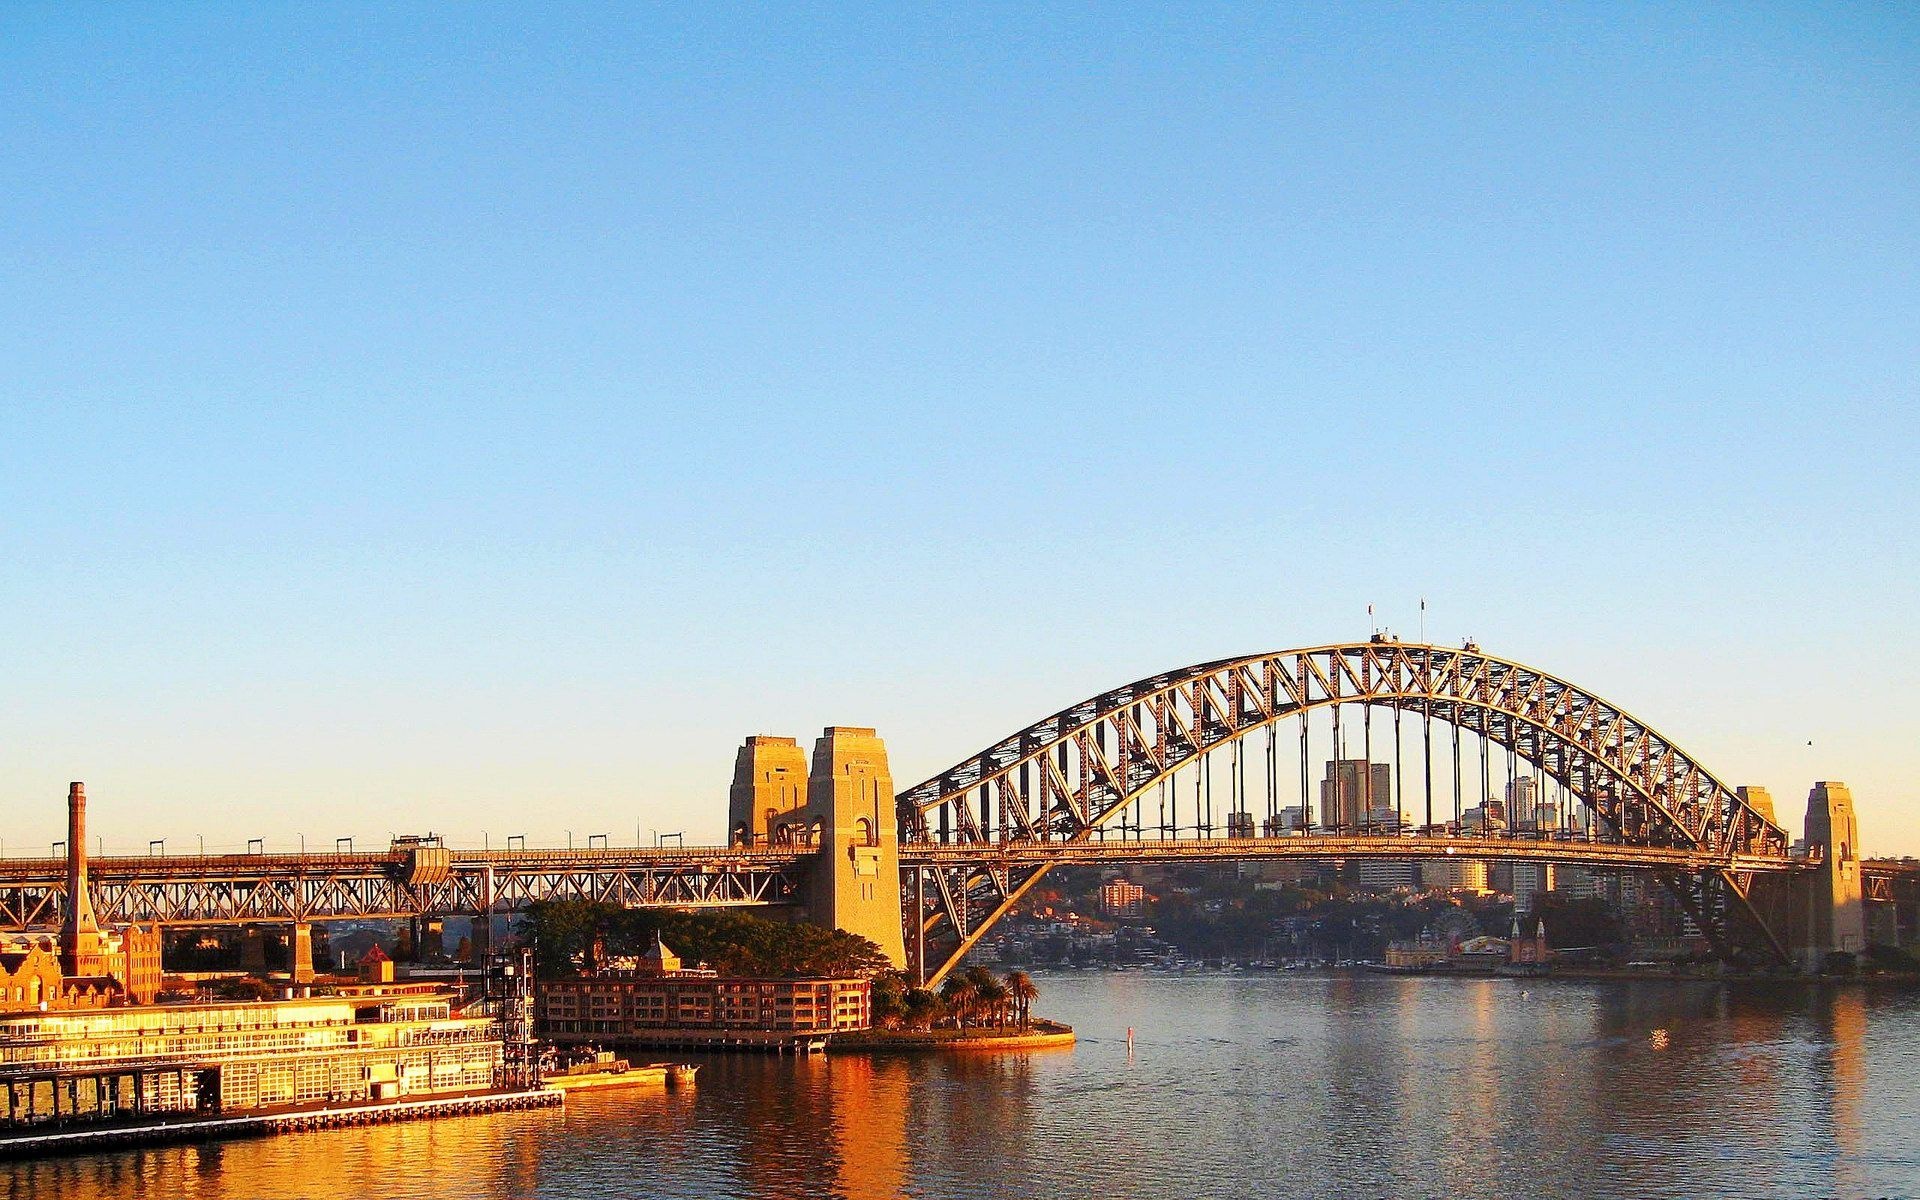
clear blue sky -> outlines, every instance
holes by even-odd
[[[1920,853],[1920,640],[1914,633],[1920,356],[1920,19],[1909,5],[1236,8],[559,10],[522,6],[7,6],[0,21],[0,828],[9,853],[60,837],[65,782],[85,778],[108,847],[440,830],[465,838],[667,829],[717,839],[739,736],[877,724],[905,786],[1043,713],[1143,673],[1205,658],[1364,636],[1369,601],[1400,633],[1462,638],[1566,676],[1652,720],[1730,780],[1771,785],[1794,825],[1812,779],[1853,783],[1870,851]]]

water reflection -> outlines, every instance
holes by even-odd
[[[427,1195],[436,1197],[833,1196],[857,1200],[891,1196],[1262,1197],[1339,1195],[1632,1196],[1655,1194],[1915,1194],[1920,1174],[1905,1126],[1920,1103],[1920,1009],[1912,998],[1857,989],[1295,976],[1082,975],[1043,978],[1045,1009],[1079,1025],[1083,1041],[1074,1051],[969,1057],[712,1058],[692,1093],[636,1090],[575,1094],[563,1113],[526,1113],[0,1166],[0,1198],[122,1196],[164,1179],[168,1194],[192,1197]],[[1135,1058],[1126,1057],[1125,1027],[1138,1029]]]

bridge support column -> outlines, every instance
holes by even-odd
[[[895,796],[884,744],[871,728],[828,727],[815,745],[808,785],[808,820],[821,826],[820,848],[812,873],[809,918],[813,923],[837,928],[873,940],[896,969],[906,965],[902,915]]]
[[[480,902],[473,918],[469,938],[469,958],[473,964],[483,966],[487,963],[492,953],[493,941],[493,911],[495,899],[495,879],[493,866],[489,863],[480,873],[479,882]]]
[[[313,952],[313,929],[310,922],[296,922],[292,927],[289,943],[289,962],[291,979],[294,983],[301,984],[313,982],[315,975]]]
[[[1865,912],[1857,820],[1849,787],[1842,782],[1817,782],[1809,794],[1804,837],[1810,851],[1817,847],[1822,851],[1821,865],[1797,879],[1791,948],[1797,967],[1810,973],[1824,970],[1832,953],[1859,955],[1866,951]]]
[[[241,966],[244,971],[263,975],[266,970],[266,940],[265,931],[257,926],[247,926],[241,931],[240,956]]]

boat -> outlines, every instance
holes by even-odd
[[[546,1088],[565,1091],[628,1086],[658,1086],[674,1088],[692,1085],[699,1069],[698,1064],[662,1062],[634,1065],[607,1052],[598,1052],[593,1058],[546,1073],[542,1081]]]

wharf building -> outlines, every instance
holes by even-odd
[[[157,926],[102,930],[94,917],[87,880],[84,785],[74,782],[69,790],[68,905],[58,939],[45,932],[0,937],[0,1134],[32,1133],[44,1126],[151,1120],[175,1114],[239,1115],[292,1107],[470,1094],[498,1087],[504,1062],[503,1042],[492,1017],[459,1015],[451,991],[433,984],[392,983],[391,965],[374,962],[362,982],[337,985],[281,1001],[153,1004],[161,986],[161,937]]]
[[[279,1107],[468,1094],[495,1088],[503,1060],[503,1043],[491,1017],[456,1015],[450,992],[435,984],[342,985],[335,994],[274,1001],[145,1005],[59,1011],[0,1018],[0,1092],[4,1092],[3,1130],[19,1132],[49,1123],[153,1118],[173,1114],[233,1115]]]
[[[68,793],[67,896],[71,898],[57,939],[49,932],[0,934],[0,1014],[103,1008],[114,1004],[151,1004],[161,985],[161,935],[157,926],[131,925],[116,929],[102,929],[94,916],[88,885],[88,860],[86,850],[86,799],[84,783],[73,782]]]
[[[564,1045],[684,1046],[780,1050],[808,1048],[831,1034],[864,1030],[871,1026],[871,983],[865,978],[764,978],[723,976],[705,967],[688,967],[656,937],[654,945],[629,968],[600,969],[584,975],[538,982],[535,994],[536,1030],[547,1040]]]

